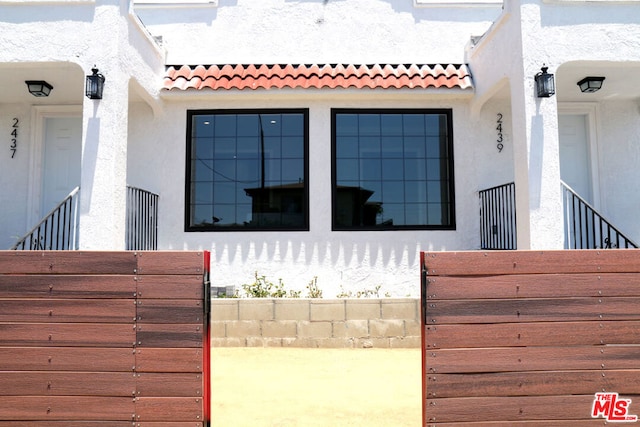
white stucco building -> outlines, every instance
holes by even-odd
[[[84,250],[118,250],[140,248],[131,236],[140,228],[128,224],[130,212],[141,213],[157,234],[150,243],[159,250],[212,250],[212,281],[215,286],[248,284],[256,271],[300,290],[314,277],[329,298],[342,289],[356,291],[381,285],[381,293],[417,296],[420,250],[559,249],[584,241],[588,247],[624,246],[609,230],[600,238],[599,216],[573,217],[579,205],[561,188],[564,181],[591,207],[630,240],[640,241],[640,194],[635,188],[640,179],[640,1],[505,0],[504,4],[488,0],[279,0],[144,1],[116,0],[0,0],[0,176],[0,248],[9,249],[75,188],[80,187],[59,223],[71,216],[69,231],[48,233],[75,237],[70,246]],[[95,66],[105,78],[102,99],[85,97],[85,78]],[[544,66],[555,78],[555,94],[538,97],[535,77]],[[158,195],[135,206],[127,196],[130,186]],[[52,88],[47,97],[30,95],[26,81],[46,82]],[[28,237],[25,245],[48,250],[53,244],[42,234]],[[589,76],[602,83],[601,90],[582,92],[578,83]]]

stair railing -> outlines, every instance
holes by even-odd
[[[68,196],[46,215],[43,219],[11,248],[13,250],[78,250],[78,233],[79,187],[76,187]]]
[[[638,248],[638,245],[626,236],[608,221],[570,187],[565,182],[561,181],[563,195],[563,199],[565,222],[564,226],[565,244],[565,249],[599,249],[622,248]]]
[[[158,203],[159,195],[135,187],[127,186],[126,211],[126,227],[125,231],[126,239],[125,245],[127,250],[157,250]]]
[[[481,249],[490,250],[517,250],[517,245],[515,191],[515,184],[514,182],[479,191],[480,205],[480,219]]]

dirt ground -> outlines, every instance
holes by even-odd
[[[418,427],[421,423],[421,370],[419,349],[309,349],[287,348],[214,348],[212,352],[212,426],[219,427],[356,427]]]

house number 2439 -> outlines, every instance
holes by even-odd
[[[11,127],[10,138],[10,144],[11,158],[14,158],[17,151],[18,131],[19,123],[19,119],[17,118],[13,118],[13,123]]]
[[[503,121],[503,114],[499,113],[498,112],[496,122],[497,140],[496,138],[498,152],[502,151],[504,147],[503,142],[503,132],[502,134],[503,127],[502,129]]]

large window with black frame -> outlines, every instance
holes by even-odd
[[[187,112],[187,146],[185,224],[186,231],[276,230],[309,230],[308,195],[308,109],[270,109],[266,110],[191,110]]]
[[[453,158],[452,112],[448,109],[332,109],[332,116],[332,226],[333,230],[387,230],[410,229],[455,229]]]

